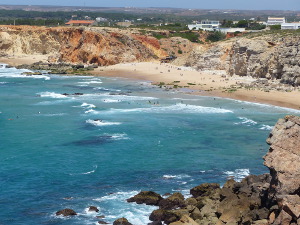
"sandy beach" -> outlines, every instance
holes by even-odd
[[[258,90],[237,89],[236,91],[232,91],[232,85],[235,85],[239,83],[249,83],[256,80],[250,77],[232,76],[226,75],[225,71],[200,71],[200,72],[188,67],[178,67],[171,64],[161,64],[158,62],[142,62],[138,63],[133,63],[113,65],[114,66],[99,67],[91,73],[96,76],[102,76],[119,77],[150,81],[156,85],[162,82],[165,84],[170,84],[169,88],[175,85],[191,89],[191,94],[208,96],[212,96],[228,98],[245,101],[270,104],[272,105],[296,109],[300,109],[300,91],[296,90],[289,92],[271,90],[270,92],[266,92]]]
[[[270,92],[266,92],[258,90],[235,89],[231,86],[240,83],[249,83],[256,80],[250,77],[232,76],[227,76],[225,71],[197,71],[189,67],[179,67],[168,63],[162,64],[156,60],[152,62],[144,62],[120,64],[109,66],[99,67],[90,73],[95,76],[114,77],[120,77],[140,80],[151,81],[155,86],[160,84],[163,86],[167,85],[168,88],[175,88],[179,90],[182,88],[189,89],[191,94],[207,96],[212,96],[228,98],[245,101],[270,104],[272,105],[296,109],[300,110],[300,91],[296,90],[289,92],[271,90]],[[0,62],[15,66],[22,64],[29,64],[40,61],[46,61],[47,56],[43,55],[36,55],[32,56],[1,57]]]

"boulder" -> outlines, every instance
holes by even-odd
[[[89,207],[88,211],[91,212],[99,212],[99,209],[95,206],[89,206]]]
[[[160,201],[159,202],[159,208],[161,209],[172,210],[170,209],[182,208],[186,206],[186,204],[184,200],[184,196],[180,193],[178,191],[167,198]]]
[[[191,189],[190,190],[190,194],[195,198],[203,196],[205,196],[209,195],[215,191],[216,189],[220,189],[220,185],[216,183],[204,183]]]
[[[124,218],[120,218],[114,221],[113,224],[114,225],[133,225],[129,222],[128,221],[127,219],[123,217]]]
[[[169,224],[172,225],[200,225],[193,220],[193,219],[186,215],[184,215],[180,220]]]
[[[61,210],[56,212],[56,215],[59,216],[59,215],[66,216],[73,216],[78,214],[73,210],[68,208]]]
[[[153,205],[158,206],[160,201],[163,199],[160,195],[152,191],[143,191],[141,192],[133,197],[132,197],[128,199],[127,198],[127,202],[136,202],[137,204],[141,204],[145,203],[147,205]]]
[[[189,210],[185,209],[167,210],[157,209],[159,210],[154,210],[149,217],[150,220],[153,221],[162,221],[166,224],[170,224],[170,223],[178,221],[184,215],[189,215]]]

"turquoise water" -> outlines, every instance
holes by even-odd
[[[76,76],[71,77],[54,75],[30,76],[20,75],[24,70],[0,68],[0,203],[0,224],[96,224],[98,220],[96,216],[105,215],[104,221],[112,223],[116,218],[124,216],[135,225],[147,224],[149,214],[155,207],[125,203],[126,199],[142,190],[152,190],[161,194],[179,191],[187,196],[190,188],[204,182],[218,182],[223,184],[229,176],[239,180],[250,173],[255,174],[269,172],[263,165],[262,157],[268,149],[265,140],[277,119],[287,114],[299,114],[299,111],[264,105],[218,98],[195,96],[183,93],[166,91],[144,82],[122,79]],[[78,212],[78,216],[70,218],[55,217],[55,212],[64,208],[71,208]],[[100,209],[100,213],[90,213],[86,210],[92,204]],[[84,95],[73,95],[80,92]]]

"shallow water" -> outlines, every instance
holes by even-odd
[[[155,207],[127,203],[126,199],[142,190],[152,190],[161,194],[179,191],[187,195],[190,188],[204,182],[218,182],[222,184],[231,176],[238,180],[249,174],[261,174],[269,171],[263,166],[262,157],[268,150],[265,140],[277,119],[287,114],[300,114],[297,110],[283,108],[226,99],[196,96],[183,93],[167,91],[150,85],[149,83],[124,79],[75,76],[21,76],[23,70],[0,68],[0,191],[0,224],[96,224],[98,220],[95,216],[105,215],[105,221],[112,223],[115,219],[124,216],[135,225],[147,224],[149,214]],[[75,210],[80,215],[72,218],[55,217],[55,212],[67,207]],[[86,209],[92,204],[100,209],[100,213],[88,213]]]

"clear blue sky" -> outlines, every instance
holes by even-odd
[[[213,9],[248,9],[263,10],[267,9],[274,10],[300,10],[300,0],[235,0],[1,0],[0,4],[15,5],[49,5],[72,6],[79,6],[112,7],[162,7],[185,8]]]

